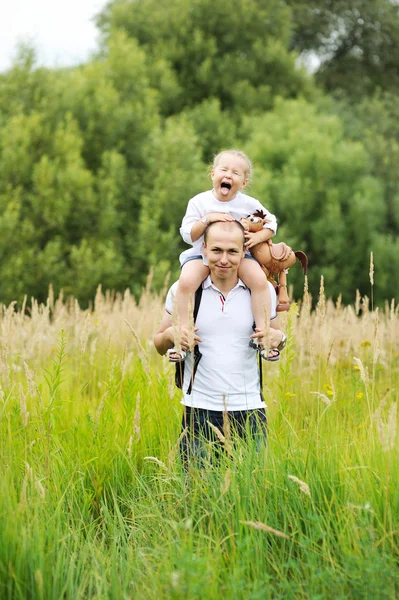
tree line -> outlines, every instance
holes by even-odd
[[[96,19],[102,40],[99,52],[88,62],[72,68],[49,69],[36,66],[34,48],[22,46],[11,69],[0,75],[0,302],[21,301],[25,294],[45,301],[49,283],[85,303],[92,298],[98,285],[119,291],[129,287],[138,294],[153,266],[155,288],[160,290],[169,271],[174,279],[179,273],[178,256],[185,246],[177,232],[189,198],[210,187],[209,166],[213,155],[225,147],[239,147],[249,154],[256,168],[249,192],[279,218],[278,238],[309,254],[309,289],[316,298],[322,274],[327,294],[351,303],[357,290],[370,296],[369,263],[371,250],[374,256],[374,301],[379,303],[398,296],[399,244],[399,118],[399,18],[397,2],[385,0],[330,1],[231,0],[228,11],[223,0],[113,0]],[[289,274],[296,296],[301,294],[304,279],[298,267]],[[313,75],[306,66],[312,58],[319,66]]]

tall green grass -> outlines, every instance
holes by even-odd
[[[366,297],[350,308],[324,301],[322,292],[316,312],[312,312],[306,292],[299,313],[294,306],[283,324],[290,337],[280,363],[264,365],[265,394],[268,406],[269,432],[267,451],[257,452],[253,442],[235,444],[232,458],[226,455],[215,465],[183,474],[178,451],[181,415],[180,392],[173,387],[173,369],[154,351],[151,340],[162,312],[162,300],[146,290],[138,306],[130,296],[98,295],[92,311],[82,311],[76,303],[49,299],[47,306],[31,305],[29,313],[4,308],[1,315],[0,404],[1,465],[0,494],[0,597],[5,599],[152,598],[322,599],[329,598],[393,599],[399,597],[399,489],[397,409],[399,378],[399,316],[394,304],[381,311],[370,311]]]

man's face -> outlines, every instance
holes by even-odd
[[[248,182],[246,174],[247,165],[244,159],[233,154],[226,152],[220,156],[217,164],[211,172],[214,193],[218,200],[223,201],[229,201],[233,199],[239,190],[244,189]]]
[[[223,226],[213,225],[208,234],[206,245],[204,243],[204,254],[207,258],[213,282],[217,283],[218,280],[223,281],[234,281],[238,276],[238,269],[240,262],[244,255],[243,238],[242,232],[236,227],[229,230],[223,229]]]

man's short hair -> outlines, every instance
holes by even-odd
[[[242,233],[242,240],[243,246],[245,242],[244,228],[239,221],[233,220],[235,221],[216,221],[209,224],[205,230],[204,235],[204,243],[207,244],[208,234],[212,227],[219,225],[222,229],[226,231],[230,231],[235,228]]]

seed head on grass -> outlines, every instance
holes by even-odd
[[[397,403],[393,402],[390,407],[388,413],[387,421],[384,421],[382,414],[384,408],[387,403],[386,394],[381,401],[379,406],[373,416],[376,423],[376,426],[383,452],[387,452],[393,449],[395,446],[397,431]]]
[[[319,323],[319,325],[322,325],[324,321],[326,312],[326,302],[324,288],[324,278],[321,274],[320,283],[319,298],[318,302],[316,306],[316,315],[318,319]]]
[[[29,412],[27,411],[26,396],[24,392],[22,384],[21,383],[19,384],[20,390],[20,411],[22,423],[25,428],[27,427],[29,418]]]
[[[177,440],[171,449],[168,455],[168,461],[167,459],[169,469],[171,469],[173,464],[174,463],[179,450],[180,444],[183,438],[187,435],[188,429],[186,426],[179,436]]]
[[[373,256],[373,252],[371,252],[370,255],[370,268],[369,273],[370,283],[372,287],[374,284],[374,267]]]
[[[159,459],[155,457],[149,456],[147,456],[143,458],[143,460],[150,461],[155,463],[163,469],[167,470],[167,466]]]
[[[150,370],[147,358],[146,353],[142,345],[138,336],[133,328],[130,324],[125,318],[124,320],[126,324],[127,324],[131,331],[136,342],[138,349],[139,356],[143,366],[143,368],[148,378],[150,384],[151,381],[150,374]]]
[[[309,485],[295,476],[293,475],[288,475],[288,478],[298,484],[299,487],[301,492],[310,497],[311,497],[311,494]]]
[[[28,390],[31,397],[34,398],[36,395],[37,391],[37,387],[35,382],[33,378],[33,375],[28,366],[26,362],[24,360],[24,364],[23,362],[26,377],[28,384]]]
[[[360,372],[360,376],[364,384],[367,385],[370,381],[367,367],[365,367],[360,359],[356,357],[353,358],[353,359]]]
[[[225,473],[223,483],[221,487],[221,494],[224,495],[227,493],[230,488],[231,482],[231,469],[228,468]]]
[[[315,395],[324,403],[328,406],[331,406],[333,400],[331,399],[326,395],[320,392],[310,392],[310,394]]]
[[[80,338],[80,350],[81,354],[84,354],[89,334],[90,324],[91,316],[90,318],[90,313],[88,312],[85,320],[83,329]]]
[[[136,400],[136,404],[134,416],[133,427],[133,433],[136,441],[139,441],[141,433],[141,425],[140,404],[140,392],[138,392],[137,395]]]
[[[227,454],[232,457],[232,452],[230,440],[227,439],[220,430],[219,428],[209,421],[206,422],[215,434],[219,441],[223,443],[225,449]]]
[[[246,525],[254,529],[260,530],[265,532],[270,533],[278,537],[289,539],[289,536],[283,532],[279,530],[277,530],[261,522],[247,521],[240,521],[241,524]]]

